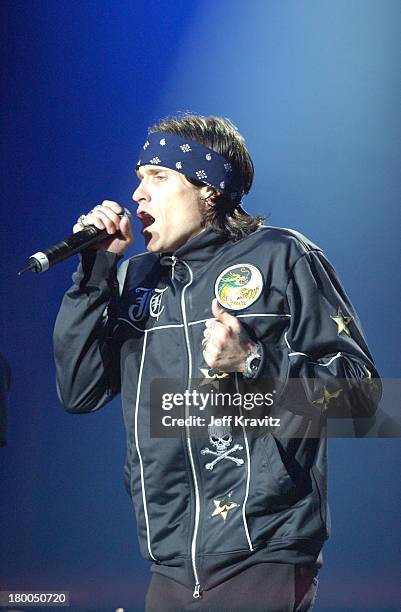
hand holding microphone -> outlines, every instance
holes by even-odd
[[[104,239],[100,242],[96,244],[91,248],[112,252],[122,256],[125,251],[134,241],[130,221],[131,216],[128,210],[123,208],[116,202],[105,200],[102,204],[97,206],[85,215],[81,215],[76,223],[73,227],[74,234],[85,229],[89,226],[93,226],[101,230],[105,230]]]
[[[73,235],[47,249],[39,251],[31,256],[28,261],[28,266],[19,272],[19,275],[28,270],[43,272],[53,265],[88,248],[112,252],[121,256],[134,240],[130,223],[131,213],[115,202],[106,200],[101,205],[97,206],[86,215],[81,215],[73,228]]]

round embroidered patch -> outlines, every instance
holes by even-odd
[[[220,304],[225,308],[236,310],[241,310],[246,308],[256,301],[260,295],[263,289],[263,278],[261,272],[254,266],[250,264],[236,264],[224,270],[218,277],[215,284],[215,295]]]

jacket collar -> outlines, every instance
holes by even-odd
[[[207,227],[205,230],[184,244],[172,253],[160,253],[160,264],[165,265],[174,262],[184,261],[194,269],[198,269],[221,251],[226,245],[228,241],[211,227]]]
[[[190,264],[201,264],[210,260],[210,258],[214,256],[227,244],[228,240],[209,226],[199,234],[177,249],[172,255],[178,260],[184,261]]]
[[[196,274],[198,270],[202,269],[209,261],[225,248],[229,241],[211,227],[209,227],[180,247],[175,252],[169,253],[161,253],[159,257],[160,264],[167,269],[172,268],[172,277],[181,283],[186,281],[189,275],[188,269],[183,262],[189,265],[192,271]]]

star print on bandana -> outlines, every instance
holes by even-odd
[[[338,307],[337,315],[329,317],[336,323],[338,327],[337,331],[337,335],[339,335],[344,332],[349,336],[350,336],[350,332],[348,328],[349,325],[353,319],[353,317],[344,316],[340,307]]]

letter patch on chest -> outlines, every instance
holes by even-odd
[[[261,273],[258,268],[250,264],[237,264],[225,269],[218,277],[215,283],[215,295],[220,304],[225,308],[235,310],[241,310],[246,308],[256,301],[261,294],[263,289],[263,278]]]
[[[131,305],[128,311],[129,318],[134,321],[140,321],[149,314],[158,320],[164,309],[162,303],[162,296],[168,287],[161,289],[139,287],[135,289],[136,298],[135,303]]]

